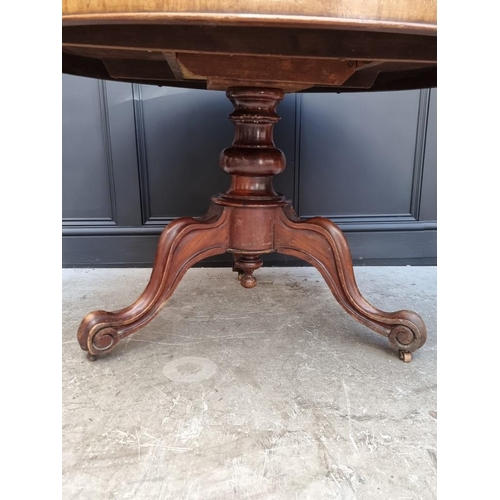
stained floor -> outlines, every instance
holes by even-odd
[[[385,339],[352,319],[336,302],[315,268],[298,268],[263,268],[257,272],[258,286],[250,291],[241,287],[230,269],[191,269],[158,317],[143,329],[120,343],[113,352],[91,364],[77,345],[75,334],[83,315],[95,309],[115,310],[128,305],[137,298],[149,280],[149,269],[65,269],[63,275],[63,499],[122,500],[218,500],[241,499],[264,500],[381,499],[436,499],[436,442],[436,267],[355,267],[359,289],[372,304],[384,310],[414,309],[426,320],[429,338],[409,365],[400,361]]]

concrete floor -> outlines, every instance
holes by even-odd
[[[409,365],[400,361],[385,339],[358,323],[339,307],[317,271],[312,268],[263,268],[256,273],[259,283],[255,289],[243,289],[230,269],[191,269],[158,317],[144,329],[120,343],[112,354],[90,363],[74,338],[82,316],[94,309],[115,310],[134,302],[148,281],[150,269],[63,269],[63,499],[206,500],[247,499],[284,500],[363,499],[436,499],[436,267],[356,267],[355,272],[361,292],[374,305],[384,310],[413,309],[423,316],[430,336]]]

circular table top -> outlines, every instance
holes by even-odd
[[[435,87],[437,80],[437,48],[436,0],[246,0],[242,2],[225,0],[63,0],[63,73],[109,80],[158,85],[224,90],[230,87],[251,85],[281,88],[288,92],[339,92],[395,90]]]

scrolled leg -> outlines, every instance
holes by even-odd
[[[276,248],[278,252],[298,257],[309,262],[319,270],[339,304],[358,321],[388,338],[390,346],[399,353],[402,360],[408,363],[411,359],[411,354],[425,343],[427,336],[426,327],[421,317],[413,311],[404,310],[393,312],[384,312],[371,305],[361,294],[356,284],[349,247],[345,238],[340,229],[330,220],[323,218],[314,218],[307,220],[301,220],[295,214],[290,205],[284,208],[279,213],[275,228]]]
[[[119,341],[146,325],[156,316],[175,289],[186,271],[197,262],[207,257],[223,253],[227,250],[229,237],[227,212],[224,207],[213,205],[208,214],[202,218],[181,218],[168,225],[161,235],[150,280],[143,293],[131,306],[115,312],[95,311],[87,315],[80,324],[77,337],[82,349],[88,352],[88,360],[93,360],[98,356],[111,351]]]
[[[425,325],[421,317],[412,311],[399,311],[399,313],[404,313],[407,319],[413,324],[413,329],[403,324],[398,324],[390,330],[388,337],[390,345],[394,350],[398,351],[401,359],[406,362],[410,362],[412,358],[411,353],[415,351],[425,343],[427,335]],[[410,318],[413,314],[414,318]]]

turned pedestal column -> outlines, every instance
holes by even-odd
[[[78,331],[78,338],[81,348],[88,352],[89,360],[111,351],[120,340],[138,330],[152,320],[171,295],[187,270],[202,259],[226,252],[234,253],[233,269],[238,272],[241,284],[248,289],[258,284],[253,272],[262,266],[261,254],[278,252],[300,258],[315,266],[322,275],[339,304],[356,320],[388,338],[390,345],[406,363],[411,360],[411,354],[426,342],[426,328],[420,316],[412,311],[385,312],[376,308],[363,298],[356,285],[350,253],[346,240],[339,228],[327,218],[301,220],[294,213],[291,202],[273,189],[273,177],[285,169],[285,156],[273,143],[273,127],[279,119],[275,109],[285,95],[281,89],[267,88],[237,87],[226,91],[235,109],[230,118],[235,126],[235,137],[232,145],[223,151],[220,158],[221,168],[231,176],[231,185],[227,191],[212,198],[212,203],[207,215],[201,218],[181,218],[168,225],[161,235],[150,280],[142,295],[131,306],[115,312],[97,311],[88,314],[83,320]]]

